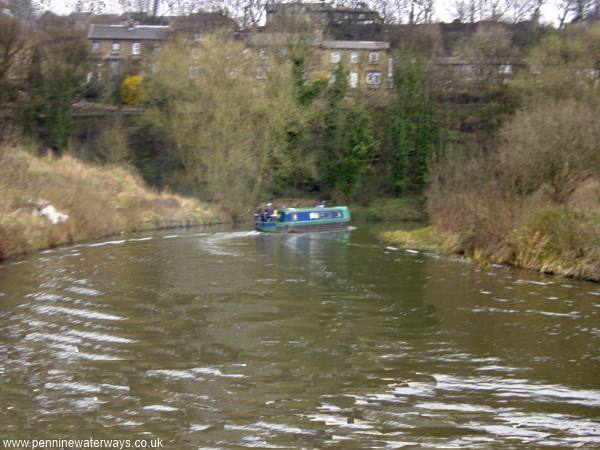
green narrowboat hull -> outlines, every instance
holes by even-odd
[[[335,231],[346,230],[351,219],[349,209],[344,206],[339,207],[319,208],[298,208],[282,209],[277,218],[273,217],[265,220],[257,217],[255,224],[256,230],[268,233],[303,233],[327,231]]]

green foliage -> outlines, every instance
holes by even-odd
[[[20,125],[24,132],[30,133],[37,129],[39,134],[48,145],[60,152],[67,149],[73,126],[72,111],[72,105],[81,88],[89,56],[87,44],[84,39],[78,32],[62,28],[49,28],[42,31],[32,45],[27,81],[27,95],[21,100],[20,109]]]
[[[391,151],[391,162],[395,191],[398,196],[408,192],[418,193],[422,191],[427,182],[430,158],[437,139],[437,129],[434,118],[433,107],[428,97],[422,73],[418,63],[408,55],[400,59],[405,62],[398,65],[396,72],[393,98],[388,109],[388,140]]]
[[[305,55],[300,55],[292,58],[292,64],[293,76],[297,90],[297,100],[302,105],[308,105],[323,92],[327,85],[327,80],[321,78],[311,82],[305,79],[306,68],[305,65]]]
[[[428,219],[424,207],[424,197],[404,197],[402,198],[388,198],[371,201],[369,205],[365,206],[357,205],[351,205],[352,215],[353,219],[358,221],[377,222],[403,222],[407,221],[424,222]]]
[[[340,129],[339,141],[330,160],[331,168],[335,166],[335,170],[330,175],[335,192],[340,192],[346,200],[355,198],[361,187],[361,183],[369,167],[370,159],[379,145],[374,132],[371,114],[364,109],[350,110],[344,117],[344,127]]]

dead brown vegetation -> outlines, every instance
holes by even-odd
[[[598,103],[567,100],[561,102],[545,101],[530,109],[520,111],[500,130],[498,144],[491,150],[475,154],[448,152],[436,171],[429,193],[428,207],[433,223],[441,229],[460,235],[459,251],[469,254],[477,254],[483,259],[512,263],[520,266],[600,280],[600,227],[600,196],[597,188],[600,181],[600,122],[596,119],[600,114]]]
[[[13,144],[0,144],[0,259],[44,248],[77,241],[88,240],[116,233],[166,227],[199,225],[218,221],[217,214],[209,207],[194,200],[150,190],[136,173],[126,166],[96,166],[83,163],[69,156],[37,158],[30,154],[24,146]],[[70,216],[66,222],[53,225],[46,218],[34,216],[31,204],[39,199],[47,200],[59,211]]]

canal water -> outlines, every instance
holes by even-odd
[[[162,439],[168,449],[285,448],[289,449],[446,448],[600,448],[600,285],[498,267],[483,269],[455,259],[386,246],[376,239],[377,229],[361,226],[351,232],[298,235],[261,235],[251,231],[200,231],[155,233],[57,249],[0,265],[0,438],[81,438]]]

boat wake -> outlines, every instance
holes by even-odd
[[[219,232],[208,236],[200,241],[200,244],[204,250],[212,254],[220,256],[237,256],[237,253],[234,252],[227,248],[224,248],[226,243],[233,240],[261,235],[258,231],[237,231],[235,232]]]

